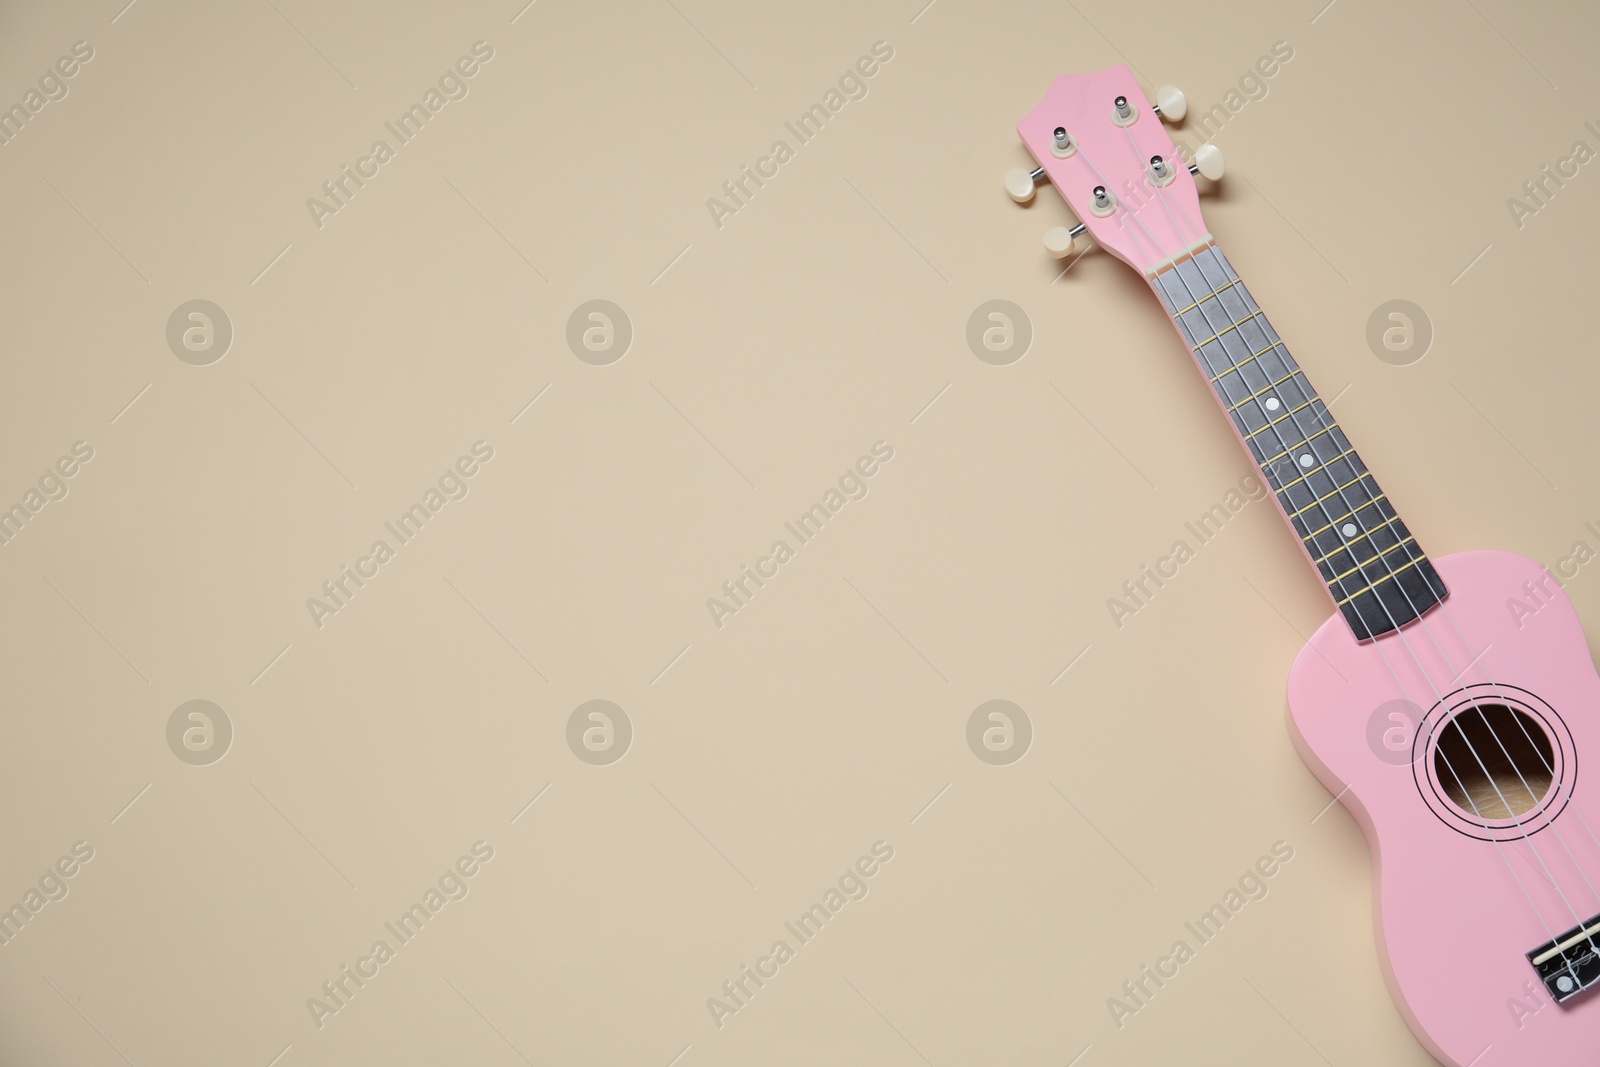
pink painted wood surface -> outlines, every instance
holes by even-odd
[[[1459,1067],[1562,1067],[1600,1063],[1600,992],[1592,989],[1563,1005],[1551,1003],[1524,954],[1600,911],[1600,847],[1588,826],[1600,831],[1600,818],[1581,755],[1600,752],[1600,685],[1581,625],[1569,602],[1537,563],[1514,554],[1479,550],[1434,561],[1452,596],[1420,622],[1370,644],[1358,644],[1338,615],[1323,625],[1296,659],[1288,684],[1291,731],[1306,762],[1360,823],[1371,849],[1379,951],[1393,997],[1414,1032],[1441,1062]],[[1433,757],[1426,755],[1417,775],[1409,762],[1385,761],[1371,743],[1369,722],[1380,707],[1406,694],[1427,713],[1435,692],[1481,685],[1484,703],[1495,701],[1489,682],[1532,692],[1552,709],[1569,735],[1551,739],[1568,794],[1554,789],[1531,817],[1532,847],[1519,840],[1497,846],[1468,836],[1439,816],[1427,796]],[[1508,604],[1513,597],[1533,606],[1525,582],[1539,589],[1543,605],[1518,619]],[[1547,878],[1534,848],[1567,896],[1565,902]],[[1457,682],[1450,679],[1483,653]]]
[[[1096,242],[1143,273],[1206,235],[1193,180],[1168,134],[1126,65],[1092,73],[1057,77],[1043,100],[1018,123],[1018,133],[1057,190],[1087,227]],[[1147,177],[1146,170],[1153,155],[1160,155],[1175,166],[1174,178],[1159,193]],[[1096,217],[1091,210],[1093,188],[1102,184],[1118,200],[1118,210],[1107,218]],[[1063,126],[1078,140],[1079,151],[1068,159],[1056,158],[1051,149],[1054,129]],[[1125,95],[1139,117],[1130,127],[1120,127],[1113,120],[1113,100]]]

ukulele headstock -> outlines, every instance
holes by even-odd
[[[1126,65],[1103,71],[1058,77],[1042,101],[1018,123],[1018,132],[1039,166],[1031,172],[1020,168],[1005,175],[1006,190],[1021,203],[1031,198],[1036,182],[1047,178],[1082,222],[1072,229],[1058,228],[1046,234],[1046,249],[1059,258],[1069,253],[1085,233],[1146,276],[1209,235],[1199,207],[1194,173],[1218,180],[1224,171],[1221,152],[1213,145],[1202,145],[1193,164],[1183,159],[1160,120],[1181,121],[1186,111],[1185,94],[1170,85],[1157,90],[1157,105],[1150,106]]]

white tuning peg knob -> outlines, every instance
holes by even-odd
[[[1033,197],[1037,183],[1047,178],[1042,167],[1030,171],[1026,168],[1018,167],[1006,171],[1003,181],[1006,191],[1015,202],[1028,203]]]
[[[1027,203],[1033,198],[1035,190],[1035,183],[1031,173],[1027,168],[1017,167],[1006,171],[1003,181],[1006,192],[1015,201],[1019,203]]]
[[[1087,242],[1083,236],[1087,228],[1081,223],[1071,229],[1060,225],[1044,233],[1043,242],[1048,254],[1057,259],[1064,258],[1072,253],[1074,249],[1083,247]]]
[[[1225,172],[1225,161],[1223,153],[1216,145],[1208,143],[1198,147],[1194,152],[1195,163],[1190,166],[1191,174],[1198,173],[1213,181],[1221,179]]]
[[[1186,94],[1174,85],[1163,85],[1156,90],[1156,109],[1162,117],[1175,123],[1181,121],[1186,115],[1187,105]]]

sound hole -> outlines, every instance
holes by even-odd
[[[1536,807],[1550,789],[1554,762],[1551,744],[1540,724],[1524,713],[1495,703],[1463,708],[1442,730],[1434,754],[1435,772],[1451,801],[1467,815],[1487,819],[1512,819]]]

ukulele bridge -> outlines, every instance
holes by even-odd
[[[1570,999],[1600,980],[1600,914],[1562,934],[1526,954],[1552,998],[1559,1003]]]

